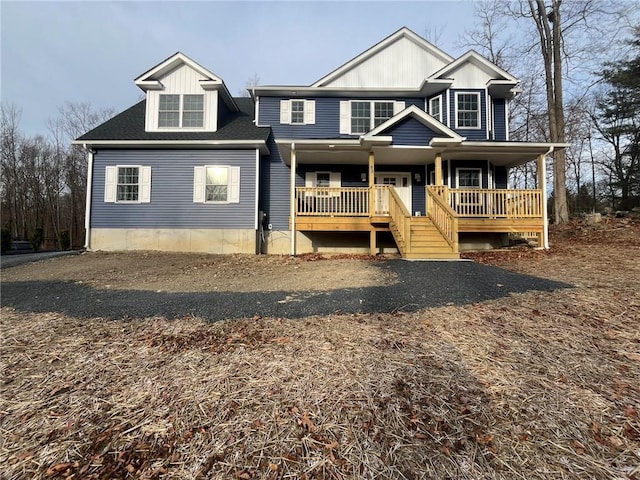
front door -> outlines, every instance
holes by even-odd
[[[408,211],[412,213],[411,194],[411,176],[407,173],[375,173],[375,184],[380,185],[389,185],[394,187],[399,197],[403,202]],[[376,202],[376,211],[388,211],[388,198],[382,195],[378,195]]]

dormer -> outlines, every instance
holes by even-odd
[[[238,108],[221,78],[203,67],[182,53],[178,52],[135,79],[135,84],[146,93],[145,132],[215,132],[218,128],[219,119],[224,111],[237,112]]]

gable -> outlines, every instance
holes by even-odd
[[[312,85],[316,87],[361,88],[401,88],[418,89],[426,77],[439,70],[452,61],[451,57],[414,33],[406,27],[397,32],[350,61]]]
[[[481,88],[487,84],[491,80],[495,78],[483,69],[469,62],[462,65],[449,74],[453,79],[453,82],[450,88],[457,89],[474,89]]]
[[[420,122],[416,119],[412,117],[408,117],[389,127],[380,133],[380,135],[392,136],[392,145],[402,145],[427,146],[432,139],[439,136],[439,133]]]

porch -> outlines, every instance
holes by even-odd
[[[317,231],[370,232],[370,250],[373,255],[376,251],[377,232],[391,232],[401,254],[404,258],[459,258],[459,233],[525,233],[529,236],[535,235],[541,247],[544,242],[544,227],[543,194],[541,189],[501,189],[453,188],[431,185],[425,187],[424,215],[412,215],[392,185],[373,185],[368,187],[296,187],[292,225],[296,231]]]

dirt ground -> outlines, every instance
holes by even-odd
[[[118,321],[70,318],[55,312],[37,314],[2,308],[2,384],[0,388],[0,478],[147,479],[349,479],[366,478],[421,479],[640,479],[640,224],[611,221],[592,228],[578,223],[552,231],[552,251],[520,249],[469,255],[478,261],[573,284],[575,288],[546,292],[532,291],[482,303],[429,309],[410,314],[337,315],[289,320],[277,318],[237,319],[214,323],[191,317],[170,321],[159,317]],[[67,277],[105,287],[114,272],[99,280],[88,273],[81,279],[61,270]]]
[[[377,268],[376,261],[384,258],[346,255],[328,257],[317,254],[294,257],[274,255],[231,255],[179,254],[155,252],[89,252],[73,257],[47,260],[46,266],[41,262],[10,268],[2,273],[3,281],[30,281],[63,280],[86,284],[94,288],[126,289],[177,292],[234,291],[240,292],[263,291],[318,291],[392,284],[395,280],[393,273]]]

